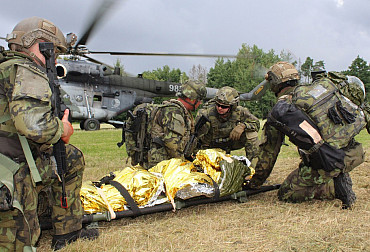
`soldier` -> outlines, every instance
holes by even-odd
[[[321,67],[313,67],[315,68],[311,71],[311,75],[312,81],[313,82],[319,78],[324,77],[326,74],[326,70],[325,70]]]
[[[52,241],[52,248],[57,250],[74,241],[78,238],[94,238],[98,237],[98,231],[93,229],[89,231],[82,229],[82,222],[83,210],[79,194],[82,182],[82,177],[85,163],[82,151],[71,145],[66,145],[67,166],[65,176],[65,185],[68,208],[61,208],[61,202],[62,188],[57,176],[55,160],[52,145],[61,139],[67,144],[74,130],[68,120],[69,110],[66,110],[62,120],[54,116],[51,105],[51,91],[48,78],[45,72],[45,59],[39,49],[39,42],[53,42],[56,54],[65,53],[67,49],[66,41],[61,31],[51,22],[45,19],[37,17],[32,17],[23,20],[16,25],[11,33],[6,37],[10,51],[2,51],[0,55],[0,168],[1,175],[0,192],[0,250],[19,251],[34,251],[35,247],[40,235],[40,227],[37,213],[38,199],[38,193],[42,188],[50,187],[53,196],[52,200],[52,222],[54,234]]]
[[[259,120],[246,108],[239,105],[239,93],[233,88],[226,86],[218,90],[214,99],[208,102],[203,108],[199,110],[196,117],[196,122],[203,115],[210,120],[201,129],[199,135],[199,145],[201,149],[214,148],[220,148],[224,150],[229,154],[231,150],[235,150],[245,148],[246,156],[251,162],[258,152],[258,133],[260,126]]]
[[[194,129],[194,120],[192,114],[189,112],[196,110],[199,106],[201,102],[206,96],[206,89],[204,84],[197,81],[188,81],[182,85],[181,92],[177,93],[178,98],[163,102],[163,103],[152,118],[154,118],[147,129],[151,136],[150,145],[150,149],[148,153],[148,159],[149,167],[152,167],[161,161],[173,158],[184,158],[184,149]]]
[[[302,159],[298,168],[289,175],[282,184],[278,192],[278,199],[289,202],[300,202],[315,199],[332,199],[337,198],[341,200],[343,209],[350,208],[354,203],[356,198],[352,188],[352,182],[348,172],[364,161],[364,152],[360,143],[356,142],[353,137],[366,125],[361,108],[364,97],[363,88],[356,88],[361,94],[353,97],[362,97],[360,101],[353,98],[354,103],[359,107],[357,118],[350,123],[344,122],[344,116],[339,116],[341,123],[332,123],[328,112],[321,113],[322,122],[314,123],[307,118],[296,128],[290,133],[283,130],[298,119],[302,112],[294,114],[298,116],[286,118],[296,110],[300,112],[296,102],[308,93],[298,93],[298,88],[307,87],[303,85],[297,87],[299,78],[298,72],[292,64],[285,62],[278,62],[271,67],[266,75],[266,79],[270,82],[272,90],[278,98],[278,102],[272,109],[264,126],[255,174],[250,181],[249,187],[254,188],[261,186],[271,172],[278,156],[285,134],[289,134],[290,140],[298,146],[300,155]],[[322,76],[311,85],[317,84],[321,85],[311,93],[316,97],[325,90],[325,86],[334,86],[333,80]],[[346,140],[342,129],[346,129],[344,134],[353,136]],[[325,138],[325,132],[335,132],[330,136]],[[339,103],[335,103],[335,111],[340,110]],[[346,85],[351,88],[353,93],[353,88],[358,84]],[[320,107],[315,107],[316,113],[320,113]],[[280,114],[283,119],[276,119]],[[305,143],[310,148],[305,148]],[[369,121],[367,127],[369,132]]]

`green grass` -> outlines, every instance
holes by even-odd
[[[107,222],[100,222],[100,238],[95,241],[79,241],[67,247],[63,251],[186,251],[370,251],[370,186],[369,167],[370,136],[366,131],[362,131],[356,138],[364,147],[367,153],[365,162],[355,169],[351,174],[357,198],[356,207],[352,210],[341,210],[339,200],[329,201],[315,201],[298,204],[279,202],[275,192],[269,192],[249,197],[249,202],[241,203],[233,201],[189,207],[175,212],[165,212]],[[86,167],[84,176],[84,180],[97,180],[109,172],[122,169],[126,164],[126,155],[124,147],[118,148],[116,144],[121,140],[121,130],[111,129],[93,132],[77,131],[71,138],[71,143],[80,148],[85,154]],[[299,160],[295,146],[287,141],[290,146],[283,146],[275,166],[268,180],[270,184],[281,183],[290,172],[297,168]],[[49,231],[45,231],[42,236],[40,242],[40,251],[50,251],[51,236]]]

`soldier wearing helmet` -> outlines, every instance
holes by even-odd
[[[152,167],[161,161],[173,158],[184,158],[184,152],[185,146],[194,130],[194,120],[191,112],[197,109],[201,102],[206,96],[206,91],[205,84],[200,82],[190,80],[182,85],[181,91],[177,94],[178,98],[163,102],[151,115],[151,122],[148,127],[148,131],[150,135],[150,149],[148,153],[148,164],[143,166]]]
[[[51,22],[45,19],[37,17],[32,17],[23,20],[17,24],[7,38],[10,51],[1,51],[0,56],[0,168],[2,174],[8,174],[1,177],[0,190],[0,248],[11,251],[26,251],[34,248],[40,234],[40,227],[37,214],[38,194],[41,188],[50,187],[52,192],[52,221],[54,232],[52,244],[53,249],[59,249],[80,237],[91,237],[89,232],[82,234],[82,219],[83,211],[79,195],[84,167],[84,161],[83,154],[76,147],[67,144],[73,132],[72,126],[68,120],[69,109],[65,111],[65,115],[61,120],[54,116],[51,105],[51,91],[48,78],[45,72],[45,58],[39,51],[39,42],[53,42],[55,47],[55,53],[64,53],[67,49],[65,38],[60,30]],[[68,197],[68,205],[66,209],[61,207],[60,199],[62,190],[59,181],[55,175],[55,162],[52,145],[56,142],[61,139],[66,143],[67,169],[65,174],[66,190]],[[97,236],[96,230],[93,236]]]
[[[256,172],[248,185],[252,188],[257,188],[263,184],[272,171],[286,133],[290,140],[297,145],[301,159],[298,169],[294,170],[283,182],[278,192],[278,199],[289,202],[300,202],[315,199],[341,199],[343,208],[351,208],[356,198],[352,188],[352,182],[348,172],[364,161],[364,153],[361,145],[352,138],[345,142],[342,140],[346,137],[342,135],[329,134],[330,143],[326,138],[326,132],[334,132],[329,127],[341,127],[345,124],[334,123],[332,119],[339,109],[344,110],[333,98],[334,103],[333,107],[328,106],[330,111],[324,112],[327,107],[318,105],[305,110],[296,103],[303,100],[308,104],[316,97],[315,104],[324,104],[319,97],[327,97],[325,87],[337,87],[338,95],[347,93],[343,88],[351,85],[344,85],[346,78],[338,73],[331,72],[316,79],[313,84],[315,88],[311,89],[305,84],[297,87],[299,78],[298,72],[293,65],[287,62],[278,62],[269,69],[265,78],[270,82],[272,90],[278,98],[278,102],[272,109],[263,130],[257,164],[255,168]],[[309,111],[322,115],[319,122],[312,117]],[[365,126],[363,117],[358,119],[359,130]],[[348,129],[352,129],[355,121],[352,116],[352,124],[348,123]],[[360,105],[363,95],[361,90],[360,98],[356,105]],[[313,143],[307,149],[303,149],[308,142]],[[354,130],[353,136],[360,131]],[[325,104],[331,104],[328,98]],[[306,94],[302,90],[309,90]],[[364,115],[361,111],[357,115]],[[342,120],[337,116],[335,120]],[[348,130],[345,135],[350,135]],[[357,80],[348,80],[355,82]],[[335,132],[343,132],[339,130]]]
[[[314,68],[311,72],[311,74],[312,82],[320,78],[325,76],[326,72],[326,70],[324,68],[320,67],[314,67]]]
[[[226,86],[218,90],[214,99],[208,102],[203,108],[199,110],[196,117],[196,122],[203,115],[210,120],[203,126],[199,135],[199,145],[201,149],[214,148],[220,148],[229,153],[233,150],[244,148],[248,159],[251,160],[258,154],[258,132],[260,125],[258,118],[251,114],[248,109],[239,105],[239,94],[234,88]]]

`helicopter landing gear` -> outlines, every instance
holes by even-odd
[[[80,121],[80,129],[83,130],[84,130],[84,122],[86,121]]]
[[[97,119],[93,118],[88,118],[90,119],[86,119],[83,123],[83,128],[87,131],[92,131],[99,130],[100,128],[100,123]],[[79,125],[82,126],[82,123]]]

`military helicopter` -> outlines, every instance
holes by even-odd
[[[72,119],[76,120],[80,120],[80,128],[87,130],[99,130],[101,121],[111,124],[116,127],[120,127],[122,122],[110,120],[114,117],[138,104],[145,102],[151,102],[153,97],[173,97],[181,88],[181,84],[167,81],[160,81],[145,79],[141,77],[131,77],[121,76],[117,67],[113,73],[108,67],[80,60],[69,61],[63,60],[59,60],[57,66],[57,71],[60,78],[61,91],[64,102],[71,111]],[[241,100],[246,100],[259,99],[256,95],[265,87],[261,84],[249,93],[241,95]],[[213,98],[218,89],[207,87],[207,99]]]
[[[91,51],[87,49],[86,45],[89,38],[95,28],[102,18],[114,4],[116,0],[104,0],[99,8],[79,40],[75,34],[71,33],[66,36],[67,43],[69,46],[67,54],[68,58],[58,59],[56,67],[61,90],[62,100],[69,109],[72,120],[80,121],[80,128],[86,130],[99,130],[101,123],[109,123],[116,127],[122,126],[123,122],[111,120],[116,116],[126,111],[143,102],[151,102],[154,97],[174,97],[181,89],[181,83],[145,79],[140,76],[134,77],[122,76],[118,67],[114,68],[89,56],[91,54],[128,55],[145,56],[207,57],[214,57],[235,58],[236,55],[209,54],[154,53],[126,52],[96,51]],[[261,84],[249,93],[241,95],[241,100],[250,100],[257,99],[264,93],[260,90],[265,90],[266,83]],[[218,89],[213,88],[207,88],[207,99],[213,98]]]

